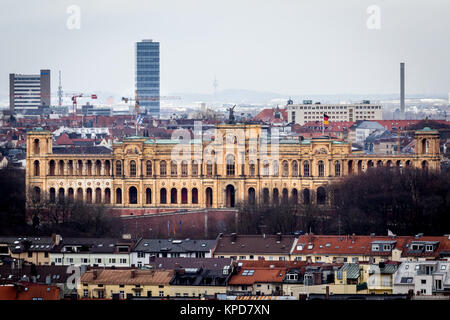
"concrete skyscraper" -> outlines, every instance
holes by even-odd
[[[136,89],[141,110],[145,109],[148,114],[157,118],[160,116],[160,47],[159,43],[152,40],[144,40],[136,43]]]
[[[32,115],[42,114],[42,107],[49,107],[51,102],[51,93],[50,70],[44,69],[40,70],[40,74],[31,75],[17,74],[12,73],[9,77],[10,83],[10,109],[11,113],[18,113]]]

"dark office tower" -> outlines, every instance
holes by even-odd
[[[51,99],[51,85],[50,70],[46,69],[44,70],[40,70],[40,74],[36,75],[10,74],[9,78],[10,82],[10,109],[11,113],[17,113],[29,115],[37,115],[42,113],[43,108],[47,108],[50,107]]]
[[[400,64],[400,110],[403,114],[405,111],[405,71],[404,69],[405,65],[402,61]]]
[[[160,51],[159,42],[155,42],[152,40],[144,40],[136,43],[136,87],[139,103],[141,110],[145,108],[148,114],[157,118],[160,116]]]

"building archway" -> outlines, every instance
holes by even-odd
[[[227,185],[226,190],[226,207],[235,207],[235,189],[233,185]]]
[[[162,204],[166,204],[167,202],[167,192],[165,188],[161,188],[160,191],[160,203]]]
[[[319,187],[317,190],[317,204],[325,204],[326,202],[326,191],[324,187]]]
[[[298,191],[295,187],[293,190],[292,188],[292,203],[294,204],[298,204]]]
[[[177,190],[176,188],[172,188],[171,191],[171,204],[177,204]]]
[[[212,207],[213,203],[213,193],[212,188],[208,187],[208,189],[207,187],[205,191],[206,203],[206,207]]]
[[[116,191],[116,204],[121,204],[122,202],[122,192],[121,188],[117,188]]]
[[[95,203],[100,204],[101,202],[101,190],[100,188],[96,188],[95,193]]]
[[[253,205],[252,206],[256,204],[255,193],[255,189],[252,187],[251,186],[248,190],[248,201],[249,205]]]
[[[146,204],[150,204],[152,203],[152,199],[151,190],[150,188],[146,188]]]
[[[129,188],[129,203],[132,204],[137,204],[138,202],[137,195],[137,191],[136,187],[133,186]]]
[[[283,188],[282,193],[282,202],[283,204],[287,204],[289,200],[289,193],[287,188]]]
[[[269,203],[270,197],[269,190],[268,188],[264,188],[263,191],[263,203],[266,205],[270,204]]]
[[[181,203],[183,204],[187,204],[188,202],[188,192],[186,188],[182,188],[181,193]]]
[[[192,204],[198,204],[198,190],[197,188],[193,188],[192,191],[192,195],[191,193],[192,201],[191,199]]]
[[[111,202],[111,190],[108,188],[105,189],[104,202],[106,204],[110,204]]]
[[[303,191],[303,204],[307,205],[310,204],[310,190],[307,188],[306,187]]]
[[[279,203],[279,192],[278,188],[274,188],[273,191],[273,204],[274,204],[278,205]]]

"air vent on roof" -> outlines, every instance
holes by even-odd
[[[178,244],[182,243],[182,240],[173,240],[172,243],[174,244]]]

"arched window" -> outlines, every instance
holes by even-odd
[[[68,191],[68,197],[69,201],[73,202],[74,198],[74,190],[73,188],[69,188]]]
[[[299,176],[298,171],[298,165],[297,161],[294,160],[292,163],[292,176],[295,177]]]
[[[101,174],[101,166],[102,168],[101,162],[100,160],[96,160],[95,165],[95,175],[100,176]]]
[[[255,193],[255,189],[252,187],[251,186],[248,190],[248,201],[249,205],[253,205],[252,206],[256,204]]]
[[[55,188],[50,188],[49,193],[49,199],[50,203],[55,203],[56,199],[56,193]]]
[[[279,202],[279,193],[278,188],[274,188],[273,191],[273,202],[274,204],[278,204]]]
[[[287,204],[289,200],[289,193],[287,188],[283,188],[282,193],[282,203]]]
[[[160,163],[160,176],[166,176],[167,172],[167,168],[166,161],[162,160]]]
[[[161,188],[160,191],[160,203],[162,204],[166,204],[167,202],[167,192],[165,188]]]
[[[105,189],[104,202],[106,204],[110,204],[111,202],[111,190],[108,188]]]
[[[33,143],[33,148],[34,154],[39,154],[40,152],[40,144],[39,139],[35,139]]]
[[[122,202],[122,192],[121,188],[117,188],[116,191],[116,204],[121,204]]]
[[[119,161],[116,161],[116,175],[118,176],[122,175],[122,163],[119,159]]]
[[[323,177],[324,175],[324,162],[320,160],[318,163],[318,173],[319,177]]]
[[[183,204],[187,204],[188,202],[188,193],[186,188],[182,188],[181,193],[181,203]]]
[[[193,160],[195,161],[192,161],[192,176],[198,176],[198,165],[197,161]]]
[[[176,204],[177,202],[177,190],[176,188],[172,188],[171,191],[171,204]]]
[[[93,161],[89,160],[87,162],[87,175],[90,175],[88,176],[92,175],[92,162]]]
[[[188,165],[187,161],[183,160],[185,161],[182,161],[181,166],[181,174],[184,178],[185,177],[188,175]]]
[[[282,174],[283,177],[288,177],[289,175],[289,166],[288,161],[284,160],[286,161],[283,161],[282,165],[283,169]]]
[[[273,176],[279,176],[279,164],[277,160],[274,160],[273,163]]]
[[[295,188],[293,189],[292,190],[292,203],[294,204],[298,204],[298,192],[296,188]]]
[[[146,204],[151,204],[152,202],[151,190],[152,189],[148,188],[146,190]]]
[[[50,160],[49,165],[49,174],[50,176],[54,176],[55,174],[55,162],[54,160]]]
[[[69,160],[68,163],[68,175],[71,175],[71,177],[74,173],[73,169],[74,170],[73,160]]]
[[[263,163],[263,175],[265,176],[269,176],[269,163],[266,159]]]
[[[303,204],[307,205],[310,204],[310,191],[307,187],[305,190],[304,188],[303,195]]]
[[[212,162],[211,160],[207,160],[206,167],[206,175],[208,176],[212,176]]]
[[[78,176],[82,176],[83,174],[83,162],[82,160],[78,160],[77,163],[77,174]]]
[[[341,174],[341,166],[339,161],[335,161],[335,176],[340,176]]]
[[[105,175],[110,176],[111,172],[110,173],[111,169],[111,165],[109,160],[106,160],[105,163]]]
[[[429,166],[427,161],[425,159],[422,163],[422,170],[428,171],[426,170],[428,170],[428,166]]]
[[[249,167],[249,172],[250,176],[253,176],[251,177],[255,176],[255,164],[253,160],[251,162],[250,160]]]
[[[65,191],[64,188],[59,188],[58,197],[59,202],[62,203],[64,202],[65,195]]]
[[[130,162],[129,174],[131,177],[135,177],[136,175],[136,162],[133,160],[131,161]]]
[[[198,204],[198,190],[197,188],[193,188],[192,191],[192,204]]]
[[[35,160],[34,163],[34,176],[40,176],[40,165],[38,160]]]
[[[100,188],[96,188],[95,193],[95,203],[100,204],[101,202],[101,190]]]
[[[227,176],[231,176],[235,175],[235,163],[234,156],[230,154],[226,156],[226,168]]]
[[[152,161],[148,160],[147,162],[146,160],[146,175],[147,177],[151,177],[152,175]]]
[[[326,191],[324,187],[319,187],[317,190],[317,204],[325,204],[326,200]]]
[[[171,162],[171,176],[177,176],[177,162],[173,160]]]
[[[86,193],[86,202],[88,203],[92,203],[92,190],[91,188],[87,188]]]
[[[427,154],[428,154],[429,150],[429,146],[428,141],[427,139],[422,139],[422,153]]]
[[[263,191],[263,202],[265,205],[269,204],[270,197],[269,190],[268,188],[264,188]]]
[[[64,175],[64,161],[62,160],[61,159],[58,163],[58,174],[60,175]]]
[[[303,169],[304,175],[305,177],[309,177],[310,173],[309,172],[309,161],[304,161],[303,164]]]
[[[138,202],[138,197],[137,188],[133,186],[129,188],[129,203],[132,204],[137,204]]]
[[[212,188],[208,187],[208,189],[207,187],[205,191],[206,205],[208,207],[212,207],[213,203],[213,193]]]
[[[33,201],[36,202],[40,202],[41,200],[41,189],[38,187],[34,187],[33,194]]]
[[[82,188],[78,188],[77,191],[77,200],[79,201],[83,201],[83,190]]]

